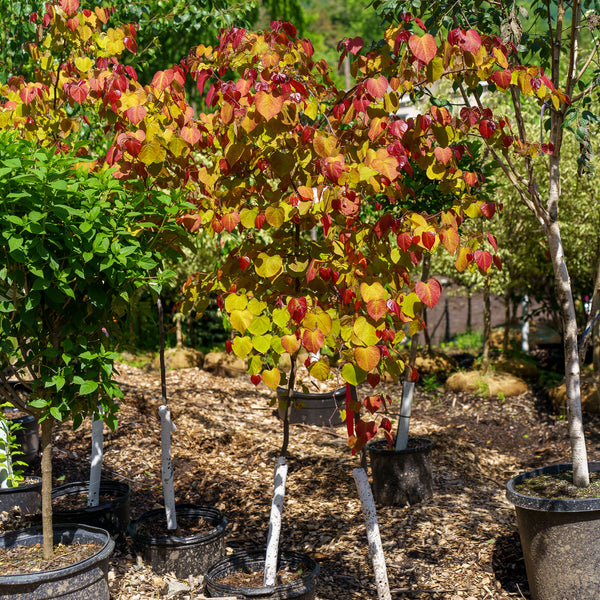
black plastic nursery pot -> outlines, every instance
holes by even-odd
[[[319,393],[306,393],[294,391],[294,400],[295,404],[292,408],[290,419],[290,423],[295,424],[300,423],[319,426],[340,426],[343,422],[341,417],[340,410],[345,410],[346,396],[346,389],[343,387],[331,392]],[[277,387],[277,396],[279,401],[287,399],[287,389],[281,386]],[[279,417],[283,419],[284,412],[283,408],[279,408]]]
[[[114,548],[114,543],[107,531],[84,525],[73,524],[54,526],[54,544],[97,543],[101,548],[93,555],[70,566],[47,571],[26,574],[0,575],[0,600],[109,600],[108,571],[108,562]],[[42,535],[41,526],[7,533],[0,535],[0,550],[6,550],[19,546],[28,546],[42,543]]]
[[[21,424],[23,427],[15,432],[16,441],[20,449],[24,453],[17,458],[28,464],[29,464],[38,456],[40,446],[39,425],[36,419],[31,415],[16,416],[22,413],[18,409],[11,407],[4,407],[2,410],[7,420],[12,422]]]
[[[372,489],[374,498],[377,504],[384,506],[415,504],[433,495],[431,456],[431,452],[434,442],[426,438],[409,438],[408,447],[404,450],[389,449],[386,439],[368,443],[367,448],[369,453],[372,476]]]
[[[135,551],[142,559],[149,566],[158,574],[173,573],[179,578],[202,575],[211,564],[225,554],[225,539],[227,520],[218,509],[211,507],[206,507],[190,504],[176,506],[176,518],[196,518],[206,520],[213,528],[209,530],[196,535],[182,537],[168,534],[166,529],[164,537],[155,537],[142,533],[145,523],[163,517],[165,513],[164,509],[156,509],[145,512],[137,519],[130,522],[127,531],[132,539]]]
[[[22,514],[33,514],[39,511],[41,506],[41,493],[42,481],[41,477],[33,476],[27,476],[24,482],[15,487],[4,488],[0,488],[0,512],[9,510],[15,507],[19,508]]]
[[[294,551],[280,552],[278,563],[278,571],[286,570],[290,572],[298,573],[302,568],[302,576],[286,583],[281,583],[271,587],[242,587],[221,582],[228,575],[243,572],[253,572],[264,571],[265,556],[266,550],[259,550],[241,551],[223,558],[212,565],[206,573],[205,578],[207,592],[210,597],[235,597],[242,600],[246,599],[299,600],[314,600],[320,567],[311,557]]]
[[[107,530],[114,537],[125,533],[130,518],[130,486],[122,481],[104,480],[100,484],[100,495],[110,496],[111,500],[102,502],[93,507],[82,506],[72,510],[63,510],[53,509],[54,522],[61,523],[82,523]],[[53,489],[52,494],[53,501],[63,496],[88,494],[89,488],[89,481],[68,483]]]
[[[512,478],[507,485],[507,499],[514,504],[532,600],[597,600],[600,595],[600,498],[560,499],[536,498],[518,492],[515,487],[529,478],[539,475],[554,475],[572,468],[572,464],[559,464],[529,471]],[[600,472],[600,462],[589,462],[590,472]]]

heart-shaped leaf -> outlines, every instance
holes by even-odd
[[[415,287],[415,291],[418,297],[424,304],[430,308],[433,308],[440,298],[441,294],[441,286],[437,280],[432,279],[427,282],[418,282]]]
[[[427,33],[420,37],[414,33],[409,39],[409,46],[415,57],[427,64],[437,55],[437,46],[435,40],[431,34]]]
[[[376,346],[373,345],[365,347],[356,347],[354,350],[354,358],[358,366],[364,371],[368,372],[376,368],[379,363],[381,356],[380,349]]]

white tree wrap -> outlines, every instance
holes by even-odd
[[[391,600],[391,595],[388,580],[385,559],[378,524],[375,504],[365,469],[359,468],[352,471],[361,504],[366,526],[369,552],[371,556],[379,600]]]
[[[288,468],[284,457],[278,457],[274,478],[274,490],[271,509],[265,561],[264,578],[264,586],[274,586],[276,581],[278,551],[280,534],[287,473]]]
[[[402,388],[402,397],[399,418],[397,435],[395,445],[395,450],[405,450],[408,444],[409,430],[412,405],[415,383],[411,381],[404,381]]]
[[[161,466],[163,493],[165,505],[165,510],[168,530],[173,530],[177,529],[173,475],[173,471],[171,457],[171,432],[177,430],[174,424],[171,420],[170,412],[165,404],[159,406],[158,411],[161,421]]]

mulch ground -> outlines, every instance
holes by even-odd
[[[565,420],[548,413],[542,391],[531,391],[515,398],[502,399],[418,389],[411,423],[412,434],[433,439],[434,496],[415,506],[379,507],[378,516],[393,598],[467,600],[528,598],[528,588],[513,509],[504,496],[508,478],[525,469],[568,460],[569,452]],[[247,378],[223,379],[198,369],[184,369],[167,373],[168,400],[177,429],[173,434],[173,462],[176,478],[176,500],[218,507],[229,519],[227,543],[228,552],[265,546],[270,508],[274,467],[281,442],[281,425],[269,404],[274,394],[262,384],[256,388]],[[296,425],[292,429],[281,547],[310,554],[322,567],[316,596],[321,600],[364,600],[378,597],[367,548],[365,527],[352,473],[360,461],[347,450],[344,426],[333,429]],[[160,458],[160,424],[156,409],[160,402],[160,381],[158,372],[119,365],[125,395],[117,431],[105,436],[103,476],[123,480],[131,484],[131,518],[161,504]],[[203,597],[202,580],[194,577],[181,582],[170,576],[158,576],[137,560],[128,541],[119,543],[111,562],[109,578],[113,600],[146,600],[169,597],[185,600]],[[87,478],[90,446],[89,423],[74,433],[66,423],[56,433],[54,472],[57,484]],[[598,457],[600,421],[586,417],[590,458]]]

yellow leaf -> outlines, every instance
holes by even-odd
[[[403,313],[409,317],[414,318],[417,310],[420,308],[421,303],[416,293],[415,292],[411,292],[402,300],[401,307]]]
[[[258,275],[267,279],[274,279],[280,275],[283,269],[283,263],[282,258],[278,255],[271,256],[263,252],[261,252],[258,256],[255,262],[255,270]]]
[[[359,340],[368,346],[376,344],[379,340],[376,334],[376,328],[368,322],[366,318],[362,316],[359,316],[354,323],[352,330],[353,332]]]
[[[281,380],[281,374],[278,368],[274,368],[270,370],[264,370],[262,373],[262,380],[265,385],[274,390],[276,390]]]
[[[142,148],[138,156],[139,160],[148,165],[155,163],[161,163],[166,157],[166,150],[155,138],[149,142],[143,143]]]
[[[87,57],[77,57],[74,62],[77,69],[82,72],[87,72],[92,67],[94,63],[91,58]]]
[[[231,313],[234,310],[244,310],[248,304],[248,300],[247,296],[239,294],[230,294],[225,298],[224,305],[225,309],[227,313]]]
[[[252,342],[255,349],[262,354],[266,353],[270,349],[271,341],[271,335],[260,335],[252,338]]]
[[[360,286],[360,292],[362,299],[366,302],[373,300],[381,300],[379,299],[387,300],[388,294],[384,287],[378,282],[376,282],[370,285],[364,282]]]
[[[271,321],[267,316],[263,315],[253,319],[252,323],[248,327],[248,331],[252,334],[257,336],[261,336],[271,329]]]
[[[283,96],[275,96],[268,92],[264,91],[259,91],[255,97],[255,105],[257,110],[266,120],[270,120],[280,113],[283,105]]]
[[[246,336],[242,337],[238,336],[234,338],[232,344],[232,348],[236,356],[243,359],[252,351],[253,346],[252,342],[250,338]]]
[[[241,333],[245,333],[249,326],[253,322],[254,316],[247,310],[235,310],[230,313],[229,318],[232,327]]]

